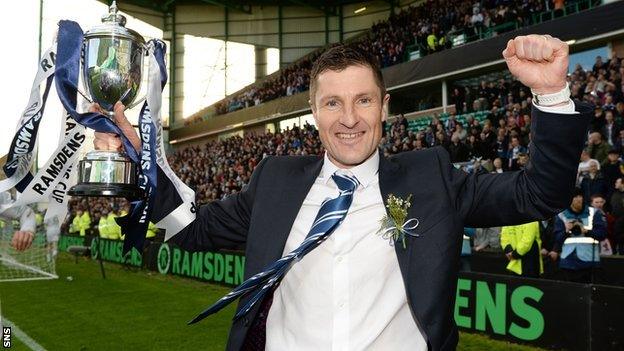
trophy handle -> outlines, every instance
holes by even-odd
[[[142,92],[144,92],[143,96],[137,99],[128,106],[126,106],[126,110],[133,108],[142,103],[146,100],[147,94],[146,90]],[[141,45],[141,46],[143,53],[144,56],[149,56],[150,45],[149,42],[147,43]],[[146,69],[144,65],[144,67],[144,72]],[[145,62],[144,60],[144,64],[145,66]]]

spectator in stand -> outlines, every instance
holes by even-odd
[[[538,278],[543,272],[543,263],[541,255],[541,242],[539,222],[531,222],[522,225],[508,226],[502,227],[500,239],[502,247],[509,262],[506,269],[522,277]]]
[[[495,154],[503,163],[504,170],[508,167],[509,144],[505,135],[505,129],[499,128],[497,138],[494,146],[494,150]]]
[[[605,208],[606,202],[605,197],[599,194],[591,196],[590,206],[601,212],[605,219],[607,231],[607,237],[600,242],[600,249],[599,251],[601,255],[613,255],[611,241],[613,237],[613,230],[615,221],[615,217],[611,213],[607,212]]]
[[[456,123],[455,126],[454,133],[453,131],[452,136],[457,136],[460,142],[465,142],[468,135],[467,131],[464,128],[462,124],[463,123]]]
[[[456,135],[452,135],[451,142],[448,146],[448,151],[450,155],[451,162],[464,162],[468,160],[468,149],[465,144],[461,143],[459,137]]]
[[[614,147],[620,154],[623,154],[624,152],[624,129],[621,129],[618,134]]]
[[[509,164],[508,163],[509,170],[516,170],[520,169],[518,163],[518,159],[520,154],[526,154],[527,152],[526,147],[522,146],[518,136],[512,136],[507,157]]]
[[[602,57],[601,56],[597,56],[595,60],[595,62],[592,68],[592,70],[594,74],[598,74],[600,70],[605,68],[606,64],[602,61]]]
[[[522,170],[528,165],[529,157],[530,156],[526,153],[522,152],[518,154],[518,159],[517,164],[518,162],[518,168]]]
[[[605,115],[600,105],[596,105],[594,114],[594,118],[592,120],[590,124],[590,127],[591,131],[596,132],[600,132],[603,128],[606,123]],[[591,95],[596,93],[592,91],[590,94]],[[589,83],[588,86],[590,86]]]
[[[468,142],[465,144],[468,150],[467,160],[481,159],[484,157],[483,146],[479,138],[474,135],[470,135],[468,138]]]
[[[564,15],[565,0],[553,0],[554,6],[554,16],[556,17],[560,17]]]
[[[591,164],[595,164],[600,171],[600,163],[595,159],[591,158],[587,149],[584,149],[581,154],[580,159],[577,177],[577,185],[579,185],[583,178],[587,176]]]
[[[611,195],[615,189],[614,185],[617,179],[624,176],[623,170],[623,166],[620,160],[618,151],[614,150],[610,150],[607,159],[600,169],[603,174],[607,189],[605,195],[608,200],[611,196]]]
[[[613,237],[612,247],[614,254],[624,255],[624,182],[623,178],[617,178],[615,185],[615,190],[611,196],[610,203],[611,212],[615,219]]]
[[[593,195],[598,195],[606,196],[603,194],[607,194],[607,185],[603,176],[596,162],[592,162],[590,165],[588,175],[584,176],[581,182],[581,189],[584,197],[589,205],[592,194]]]
[[[457,111],[461,111],[464,103],[465,103],[465,98],[463,94],[462,95],[463,89],[456,87],[455,87],[452,92],[450,100],[455,106],[455,110]]]
[[[495,158],[493,162],[493,171],[492,169],[491,173],[502,173],[504,172],[503,165],[503,161],[500,159],[502,158]]]
[[[609,110],[605,112],[605,124],[602,129],[601,132],[602,135],[607,144],[612,147],[616,145],[619,134],[621,127],[616,122],[614,118],[614,111]]]
[[[445,121],[444,126],[445,129],[448,136],[451,136],[454,131],[456,130],[456,126],[458,122],[456,121],[456,117],[455,113],[451,113],[449,116],[449,118]]]
[[[550,219],[539,222],[540,232],[540,236],[542,244],[542,248],[540,253],[543,259],[544,267],[544,275],[542,276],[549,278],[554,276],[557,269],[556,264],[558,257],[558,253],[553,250],[555,243],[554,229],[555,217],[548,218]]]
[[[590,283],[593,279],[593,269],[599,266],[600,259],[598,252],[598,246],[593,240],[603,240],[606,236],[606,222],[601,212],[585,204],[583,192],[578,188],[569,208],[560,213],[556,218],[554,231],[556,239],[554,250],[559,253],[561,258],[559,266],[563,273],[565,280],[581,283]]]
[[[602,140],[602,135],[598,132],[592,132],[589,137],[589,142],[588,151],[590,158],[595,159],[601,164],[605,162],[610,148],[608,144]]]

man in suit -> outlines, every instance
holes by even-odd
[[[439,147],[416,152],[406,152],[386,159],[378,150],[382,122],[387,118],[389,101],[378,64],[365,52],[343,45],[331,48],[318,58],[311,72],[310,104],[325,151],[324,157],[268,157],[258,164],[249,183],[240,193],[201,207],[196,220],[170,240],[188,250],[212,250],[246,245],[245,279],[265,270],[274,262],[300,246],[326,202],[344,194],[335,174],[358,179],[348,209],[331,235],[317,247],[291,266],[277,287],[232,324],[227,349],[307,350],[318,349],[453,350],[459,341],[453,313],[463,228],[513,225],[548,218],[568,205],[591,108],[570,100],[566,82],[569,49],[565,43],[549,36],[531,35],[511,39],[503,53],[510,71],[536,94],[532,123],[531,162],[522,171],[493,174],[479,172],[469,175],[453,167],[445,150]],[[377,233],[386,210],[384,205],[390,194],[402,199],[412,198],[406,219],[418,219],[417,236],[408,236],[404,246],[399,242],[392,246]],[[136,148],[140,147],[139,139],[123,115],[123,106],[117,104],[115,119]],[[101,149],[121,149],[121,141],[114,136],[96,133],[95,146]],[[239,311],[251,300],[254,292],[241,297]]]

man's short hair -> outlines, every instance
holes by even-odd
[[[317,58],[312,67],[310,75],[310,97],[311,103],[314,103],[313,99],[316,92],[317,77],[326,71],[341,71],[350,66],[362,66],[371,68],[376,82],[380,90],[382,99],[385,96],[386,90],[378,60],[367,51],[360,48],[354,45],[344,44],[337,44],[327,50]]]
[[[580,188],[576,187],[575,187],[572,193],[573,196],[572,197],[574,198],[579,196],[584,197],[584,193]]]
[[[592,195],[591,194],[590,200],[592,200],[592,201],[596,198],[602,198],[604,200],[606,199],[605,196],[599,193],[597,193]]]

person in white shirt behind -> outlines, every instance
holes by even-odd
[[[589,172],[590,167],[592,163],[596,164],[598,168],[599,171],[600,169],[600,162],[597,161],[599,160],[593,159],[591,158],[589,153],[587,149],[584,149],[581,154],[581,158],[579,163],[577,179],[577,186],[580,186],[580,182],[582,181],[582,177],[587,175]]]
[[[503,173],[504,171],[502,167],[502,162],[501,158],[498,158],[498,157],[494,159],[493,163],[493,167],[494,167],[491,173]]]
[[[19,220],[20,224],[20,229],[14,232],[10,245],[18,251],[23,251],[29,248],[33,242],[36,226],[35,213],[29,206],[17,206],[6,210],[0,214],[0,220],[4,220],[9,222],[13,220]],[[0,193],[0,204],[7,204],[11,199],[11,194],[5,191]]]

